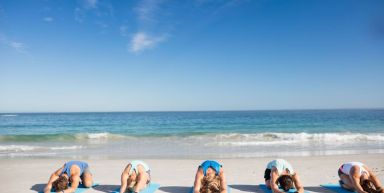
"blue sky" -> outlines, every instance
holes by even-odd
[[[278,0],[191,0],[187,1],[149,0],[104,1],[100,0],[56,1],[40,0],[0,0],[0,112],[152,111],[210,110],[306,109],[351,108],[384,108],[384,1],[358,1],[298,0],[294,1]]]

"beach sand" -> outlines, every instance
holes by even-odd
[[[382,183],[384,180],[384,154],[368,154],[364,155],[343,155],[321,156],[295,157],[283,157],[288,160],[299,174],[306,189],[315,192],[331,192],[320,187],[320,184],[331,182],[337,183],[338,179],[337,172],[338,167],[344,162],[351,161],[360,161],[366,163],[377,175]],[[8,159],[0,159],[0,180],[2,186],[0,192],[10,192],[15,193],[36,192],[42,190],[51,173],[68,160],[60,159],[44,159],[10,158]],[[174,193],[187,193],[193,183],[194,177],[197,167],[203,160],[177,159],[143,159],[151,166],[152,180],[162,185],[157,192]],[[265,157],[261,158],[221,159],[218,159],[223,165],[227,178],[228,183],[232,188],[231,193],[244,192],[261,192],[256,185],[264,182],[263,176],[266,164],[275,157]],[[95,160],[85,159],[89,164],[95,181],[101,185],[86,191],[88,193],[105,192],[109,192],[119,187],[120,181],[120,175],[129,160],[117,159],[97,159]]]

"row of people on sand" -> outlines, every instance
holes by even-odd
[[[52,174],[43,192],[48,193],[52,190],[56,192],[67,193],[75,192],[80,182],[86,187],[91,187],[93,183],[93,176],[90,171],[89,166],[86,162],[78,161],[69,161]],[[370,169],[365,164],[358,162],[349,162],[341,165],[338,170],[338,174],[340,179],[339,183],[343,188],[360,193],[384,193],[384,189],[378,179]],[[298,174],[289,162],[283,159],[277,159],[268,163],[264,174],[265,184],[267,188],[271,189],[273,193],[282,193],[290,189],[295,188],[298,193],[303,193],[304,189]],[[227,193],[227,184],[222,164],[216,161],[208,160],[198,166],[195,178],[193,193]],[[151,181],[150,167],[143,161],[136,160],[129,163],[125,168],[121,175],[121,180],[120,193],[129,192],[137,193],[144,189]]]

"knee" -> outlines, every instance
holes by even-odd
[[[86,187],[89,188],[93,185],[93,181],[91,177],[89,178],[87,178],[82,180],[82,184]]]
[[[90,180],[88,181],[84,181],[83,184],[85,187],[90,188],[92,185],[92,181]]]

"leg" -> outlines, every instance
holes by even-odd
[[[354,190],[352,183],[348,175],[343,174],[339,174],[340,179],[342,183],[340,185],[345,189],[352,191]]]
[[[89,169],[90,168],[86,168],[83,173],[81,177],[82,183],[84,186],[88,188],[92,186],[93,182],[93,178],[91,173]]]

